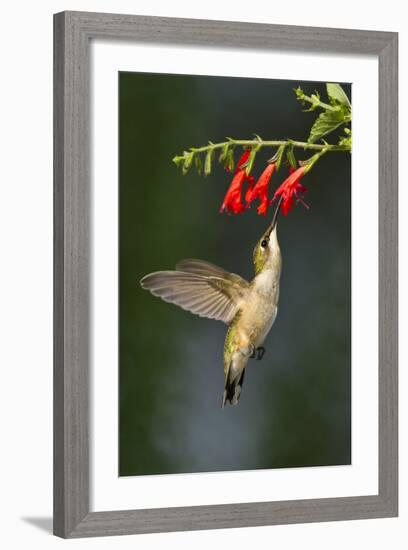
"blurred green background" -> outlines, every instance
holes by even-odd
[[[350,267],[351,162],[349,153],[332,153],[322,158],[303,182],[309,190],[305,197],[310,210],[298,205],[287,217],[279,220],[279,237],[283,258],[279,313],[265,344],[266,353],[262,361],[250,361],[239,406],[220,408],[223,385],[223,343],[227,327],[220,322],[203,319],[164,302],[139,288],[139,278],[152,271],[173,268],[178,260],[191,257],[203,258],[251,279],[252,275],[252,250],[270,218],[258,217],[255,206],[240,217],[217,213],[231,178],[217,163],[207,179],[192,172],[184,177],[170,160],[186,148],[224,140],[225,135],[249,140],[254,132],[266,139],[306,139],[316,113],[303,113],[292,89],[300,84],[307,93],[317,90],[325,100],[325,85],[295,81],[131,73],[119,73],[120,153],[120,394],[119,459],[121,475],[156,474],[349,464],[351,460],[350,359],[351,348]],[[258,175],[272,150],[260,153],[253,174]],[[272,181],[275,187],[287,172],[285,166]],[[343,85],[350,98],[350,85]]]

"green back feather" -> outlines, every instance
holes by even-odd
[[[266,256],[263,252],[260,244],[260,240],[255,247],[253,253],[253,261],[255,272],[256,275],[260,273],[263,269],[266,260]]]

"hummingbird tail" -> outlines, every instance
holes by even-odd
[[[226,377],[222,402],[222,407],[223,409],[227,401],[232,405],[237,405],[241,394],[242,384],[243,386],[245,371],[245,367],[239,376],[235,377],[232,381],[230,380],[229,373]]]

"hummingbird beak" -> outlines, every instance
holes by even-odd
[[[280,197],[275,210],[272,221],[267,231],[267,236],[271,236],[270,235],[273,231],[274,230],[277,223],[278,216],[280,211],[280,207],[282,202],[282,197]]]

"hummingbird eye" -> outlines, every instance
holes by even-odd
[[[261,243],[261,247],[265,248],[267,246],[268,242],[268,240],[267,239],[263,239]]]

